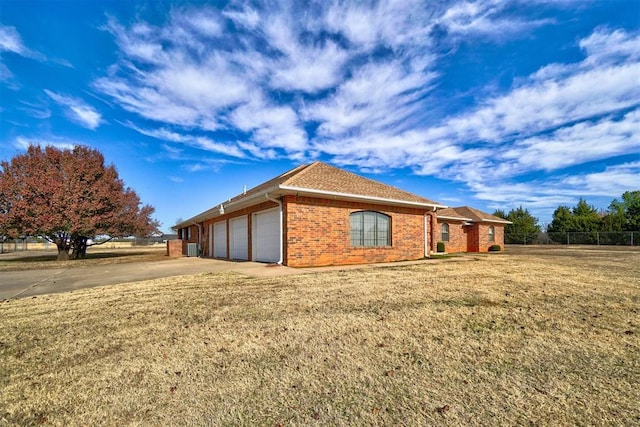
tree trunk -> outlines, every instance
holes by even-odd
[[[69,259],[69,248],[65,246],[67,246],[68,245],[63,245],[57,244],[58,249],[58,253],[57,260],[60,261],[68,261]]]
[[[68,235],[65,233],[59,233],[46,237],[49,241],[56,244],[58,251],[57,261],[69,261],[69,251],[71,247],[68,239]]]
[[[87,243],[87,237],[78,236],[73,239],[73,248],[72,259],[83,259],[86,257]]]

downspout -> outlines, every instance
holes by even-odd
[[[192,222],[193,225],[197,225],[198,229],[198,240],[197,238],[198,244],[198,257],[202,257],[204,252],[202,249],[201,244],[201,239],[202,231],[201,224],[194,222]],[[202,252],[202,253],[199,252],[203,251]]]
[[[283,205],[281,200],[275,199],[270,197],[268,193],[265,194],[266,199],[274,202],[278,204],[279,208],[279,222],[280,226],[279,239],[279,259],[277,262],[278,265],[282,265],[283,261]]]
[[[429,259],[430,255],[429,249],[428,234],[429,236],[428,227],[428,216],[426,212],[425,211],[424,218],[424,257]]]

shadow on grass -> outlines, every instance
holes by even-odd
[[[80,262],[88,260],[95,260],[142,256],[149,255],[149,252],[137,251],[135,252],[104,252],[88,253],[85,258],[76,259],[70,258],[68,262]],[[52,262],[57,262],[57,253],[50,253],[52,254],[32,255],[25,254],[27,255],[20,257],[16,256],[8,259],[4,259],[1,261],[8,263],[29,263]]]

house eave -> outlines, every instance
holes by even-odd
[[[459,217],[448,216],[442,215],[438,215],[438,219],[452,220],[459,221],[470,222],[474,222],[473,218]]]
[[[447,206],[434,203],[427,203],[383,198],[347,193],[336,192],[313,189],[301,187],[275,185],[254,194],[234,200],[220,203],[212,208],[171,227],[175,230],[189,226],[252,206],[265,200],[265,195],[268,194],[272,197],[276,197],[286,195],[296,195],[325,198],[336,200],[360,202],[366,202],[379,205],[386,205],[419,208],[426,208],[430,210],[436,210],[440,208],[447,208]],[[224,213],[220,214],[220,206],[224,207]]]
[[[299,187],[283,186],[279,186],[279,189],[285,194],[290,194],[317,197],[348,201],[367,202],[375,204],[386,205],[412,207],[428,208],[430,209],[447,208],[447,206],[434,203],[428,203],[384,198],[362,195],[321,190]]]
[[[483,218],[482,221],[483,222],[489,222],[503,224],[513,224],[512,222],[505,220],[501,220],[487,219]]]

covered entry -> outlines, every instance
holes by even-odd
[[[265,262],[276,262],[280,261],[280,217],[279,208],[258,212],[253,214],[252,229],[252,257],[254,261]]]

